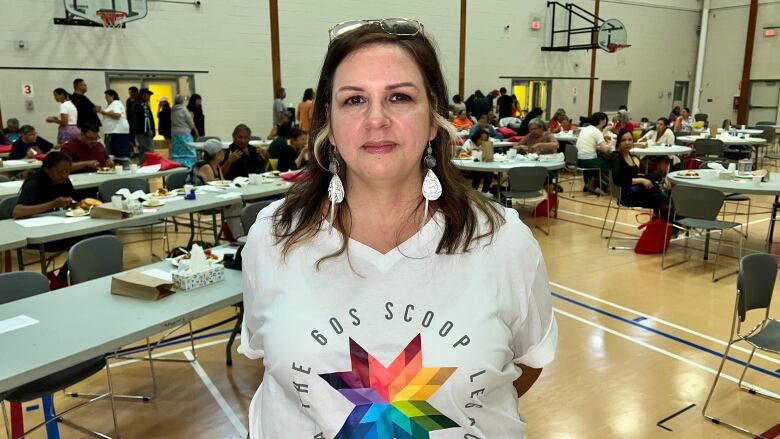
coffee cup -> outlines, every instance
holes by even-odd
[[[111,202],[113,207],[120,209],[124,208],[123,207],[123,197],[120,195],[115,195],[111,197]]]
[[[135,173],[137,171],[138,167],[138,165],[136,164],[132,164],[131,163],[130,168],[131,173]]]
[[[754,186],[760,186],[760,185],[762,181],[762,176],[758,175],[753,175],[752,178]]]
[[[115,169],[116,174],[122,174],[123,172],[123,166],[121,165],[117,165],[116,164]]]

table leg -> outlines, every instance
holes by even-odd
[[[45,253],[45,245],[40,243],[39,248],[39,254],[41,271],[44,276],[48,275],[47,274],[47,270],[46,269],[47,267]]]
[[[780,201],[780,196],[775,195],[774,204],[773,202],[770,220],[768,238],[768,242],[770,245],[773,241],[773,236],[776,217],[778,208],[778,204]]]
[[[187,248],[191,248],[192,245],[194,241],[195,236],[195,232],[194,215],[191,211],[189,214],[190,228],[190,235],[188,243]]]
[[[12,254],[10,250],[5,250],[3,253],[4,266],[3,270],[5,271],[3,272],[10,272],[12,271],[12,267],[11,262]]]
[[[559,196],[558,192],[559,180],[559,173],[558,169],[553,171],[554,177],[553,192],[555,196],[554,214],[554,218],[558,218]]]
[[[10,403],[11,421],[10,419],[11,427],[11,438],[16,439],[21,437],[24,431],[23,416],[22,407],[21,403],[14,403]]]
[[[44,417],[45,421],[51,420],[56,416],[53,402],[53,398],[51,394],[45,395],[41,397]],[[60,439],[58,427],[58,422],[50,422],[46,425],[47,439]]]
[[[706,231],[705,232],[705,236],[704,255],[704,260],[708,260],[708,255],[710,240],[710,231],[708,230]]]

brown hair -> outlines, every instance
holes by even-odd
[[[331,176],[328,170],[334,148],[328,140],[330,129],[327,110],[332,100],[333,80],[336,69],[349,54],[369,45],[390,44],[401,47],[413,58],[421,72],[434,123],[438,126],[438,133],[431,143],[437,166],[433,169],[442,185],[442,196],[432,204],[444,217],[444,233],[437,247],[437,253],[452,254],[461,251],[468,252],[476,241],[491,237],[505,222],[496,205],[469,187],[451,162],[452,152],[450,142],[454,135],[453,126],[445,119],[447,90],[436,51],[431,41],[421,33],[415,36],[399,36],[386,33],[375,25],[365,25],[334,40],[329,45],[316,90],[309,142],[315,158],[307,164],[308,178],[292,187],[273,220],[273,231],[277,244],[283,244],[282,254],[286,257],[297,246],[312,238],[323,228],[325,208],[328,202],[327,191]],[[351,225],[351,215],[347,198],[336,208],[333,227],[343,234],[342,246],[335,252],[322,257],[317,263],[317,269],[324,260],[340,256],[347,251]],[[346,176],[344,163],[339,163],[339,175],[344,180]],[[487,227],[482,230],[479,221],[487,221]],[[422,206],[424,200],[421,196],[418,206]],[[480,213],[486,219],[479,219]]]

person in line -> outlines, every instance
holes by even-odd
[[[99,129],[102,125],[99,117],[98,116],[102,108],[94,104],[86,95],[88,88],[87,84],[82,78],[78,78],[73,81],[73,93],[71,94],[70,99],[75,106],[78,112],[78,122],[77,124],[79,128],[88,125],[97,127]]]
[[[512,95],[508,95],[506,87],[501,87],[499,91],[500,95],[497,100],[496,104],[498,115],[499,120],[510,117],[513,117],[513,106],[514,100]]]
[[[520,136],[526,136],[529,132],[529,125],[530,121],[534,119],[541,118],[544,112],[544,110],[539,107],[534,107],[529,111],[523,119],[521,124],[516,133]]]
[[[474,125],[470,118],[469,118],[467,113],[465,109],[463,109],[458,111],[456,116],[453,120],[452,124],[457,131],[471,130]]]
[[[133,128],[136,142],[138,146],[141,158],[140,162],[143,164],[146,152],[154,152],[154,145],[153,140],[156,133],[155,123],[150,104],[150,98],[154,93],[147,88],[143,88],[139,90],[139,98],[133,106],[133,112],[129,114],[129,119],[133,121],[131,125]]]
[[[121,101],[117,92],[112,89],[108,89],[104,93],[107,104],[106,108],[100,112],[104,117],[104,125],[105,143],[109,154],[114,156],[114,161],[123,165],[130,162],[130,148],[129,137],[130,127],[127,116],[126,110]]]
[[[227,147],[220,141],[216,139],[209,139],[204,143],[203,150],[203,160],[193,165],[187,177],[185,183],[197,186],[206,184],[209,182],[217,180],[225,180],[224,174],[221,167],[221,163],[225,160]]]
[[[477,119],[483,115],[487,115],[488,111],[493,108],[492,104],[489,98],[483,94],[481,90],[476,90],[474,94],[474,97],[470,114]]]
[[[625,206],[651,208],[661,218],[667,218],[669,205],[667,197],[664,196],[658,183],[664,179],[659,175],[644,175],[639,172],[640,160],[629,152],[634,146],[633,134],[628,129],[623,129],[618,134],[616,140],[617,144],[616,149],[612,154],[611,169],[613,184],[620,188],[620,203]]]
[[[54,123],[58,125],[57,143],[61,145],[71,140],[76,139],[80,136],[80,131],[78,125],[78,111],[76,107],[71,101],[71,96],[67,91],[62,88],[58,88],[53,91],[54,100],[60,104],[59,109],[58,116],[47,117],[46,121],[50,123]]]
[[[200,136],[206,136],[205,125],[205,115],[203,109],[202,95],[195,93],[190,96],[188,101],[187,108],[193,121],[195,126],[190,134],[196,139]]]
[[[220,166],[227,180],[232,180],[239,176],[246,177],[250,174],[259,174],[265,172],[269,163],[266,150],[259,154],[254,146],[249,145],[251,134],[251,130],[246,124],[239,124],[234,128],[232,136],[234,142],[229,145],[229,152]]]
[[[280,88],[275,91],[275,93],[272,110],[273,122],[272,126],[282,124],[282,117],[286,112],[286,105],[284,101],[286,97],[286,92],[284,88]]]
[[[52,150],[53,145],[45,139],[37,135],[36,129],[30,125],[24,125],[19,129],[20,135],[13,144],[12,149],[9,155],[9,159],[14,160],[29,158],[34,158],[41,154],[45,154]]]
[[[128,97],[125,104],[125,110],[127,115],[130,115],[134,113],[133,107],[138,99],[139,90],[137,86],[132,86],[128,88]],[[135,127],[133,126],[133,122],[132,117],[128,117],[129,130],[129,134],[130,156],[131,158],[137,154],[137,148],[135,140]]]
[[[434,47],[419,23],[411,21],[368,20],[333,30],[318,83],[311,137],[316,166],[308,166],[309,177],[293,185],[285,198],[263,209],[252,227],[243,251],[244,313],[239,352],[265,364],[263,380],[249,407],[249,439],[356,436],[369,409],[383,425],[410,421],[393,408],[393,401],[404,401],[417,392],[413,378],[421,368],[436,378],[436,397],[427,401],[436,419],[418,430],[423,438],[432,430],[440,437],[523,438],[527,426],[518,411],[518,399],[527,393],[554,355],[558,336],[543,255],[530,230],[520,221],[517,212],[486,199],[464,184],[451,161],[451,123],[447,120],[446,85]],[[476,384],[489,390],[480,400],[478,425],[463,408],[475,400],[472,392],[463,390]],[[302,395],[289,380],[306,385],[307,393]],[[373,436],[383,439],[395,436],[390,429]]]
[[[570,131],[572,127],[571,126],[570,121],[566,113],[565,109],[559,108],[549,122],[548,127],[549,132],[555,134]]]
[[[692,116],[689,107],[684,107],[679,115],[675,121],[674,128],[674,132],[682,132],[693,133],[693,125],[695,121],[694,117]]]
[[[472,126],[469,134],[469,138],[472,138],[477,132],[482,130],[486,130],[491,138],[502,139],[503,135],[497,131],[495,127],[489,123],[488,115],[484,114],[478,118],[477,125]]]
[[[602,112],[597,112],[590,116],[590,125],[581,129],[577,139],[576,145],[578,153],[578,166],[584,168],[598,168],[600,171],[599,175],[589,175],[593,172],[584,173],[585,183],[583,191],[594,193],[598,195],[606,195],[607,181],[602,174],[607,174],[610,169],[610,161],[606,158],[610,157],[612,149],[604,137],[603,130],[607,126],[608,116]]]
[[[312,113],[313,111],[313,102],[314,90],[311,88],[307,88],[304,92],[302,99],[297,108],[298,124],[301,131],[307,134],[310,130]]]
[[[193,147],[186,145],[194,141],[192,133],[194,132],[196,139],[200,134],[189,111],[184,105],[184,97],[178,94],[174,99],[174,106],[171,113],[171,134],[172,138],[171,153],[171,158],[186,167],[192,167],[195,163],[197,155]]]
[[[166,96],[161,96],[159,99],[157,117],[157,121],[158,125],[157,130],[158,134],[165,139],[166,147],[172,156],[171,144],[172,136],[172,112],[170,104]]]
[[[452,97],[452,103],[451,108],[450,108],[453,114],[456,115],[460,114],[460,111],[466,111],[466,104],[464,103],[462,98],[460,94],[457,94]]]
[[[61,151],[69,156],[73,161],[70,171],[73,173],[95,171],[101,168],[114,168],[114,163],[99,140],[98,128],[90,125],[84,125],[81,129],[81,135],[79,139],[72,140],[62,145]]]
[[[15,142],[20,136],[20,126],[18,118],[9,118],[7,121],[6,126],[0,134],[6,138],[5,143],[0,142],[3,144],[7,144]]]

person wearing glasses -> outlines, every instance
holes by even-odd
[[[114,168],[114,161],[109,157],[104,147],[99,141],[98,128],[93,125],[86,124],[81,127],[81,134],[80,138],[69,141],[62,146],[61,151],[70,157],[73,162],[70,172],[72,173],[96,171],[101,168]]]
[[[310,141],[313,159],[307,165],[307,178],[292,185],[286,197],[261,210],[242,251],[245,309],[239,352],[252,359],[263,358],[264,378],[249,407],[249,435],[252,439],[362,437],[389,439],[404,437],[439,437],[522,438],[527,427],[517,410],[518,402],[554,358],[557,336],[544,260],[537,242],[515,212],[487,199],[467,185],[451,162],[452,127],[446,118],[448,93],[435,48],[419,23],[408,18],[343,22],[332,29],[315,96]]]

